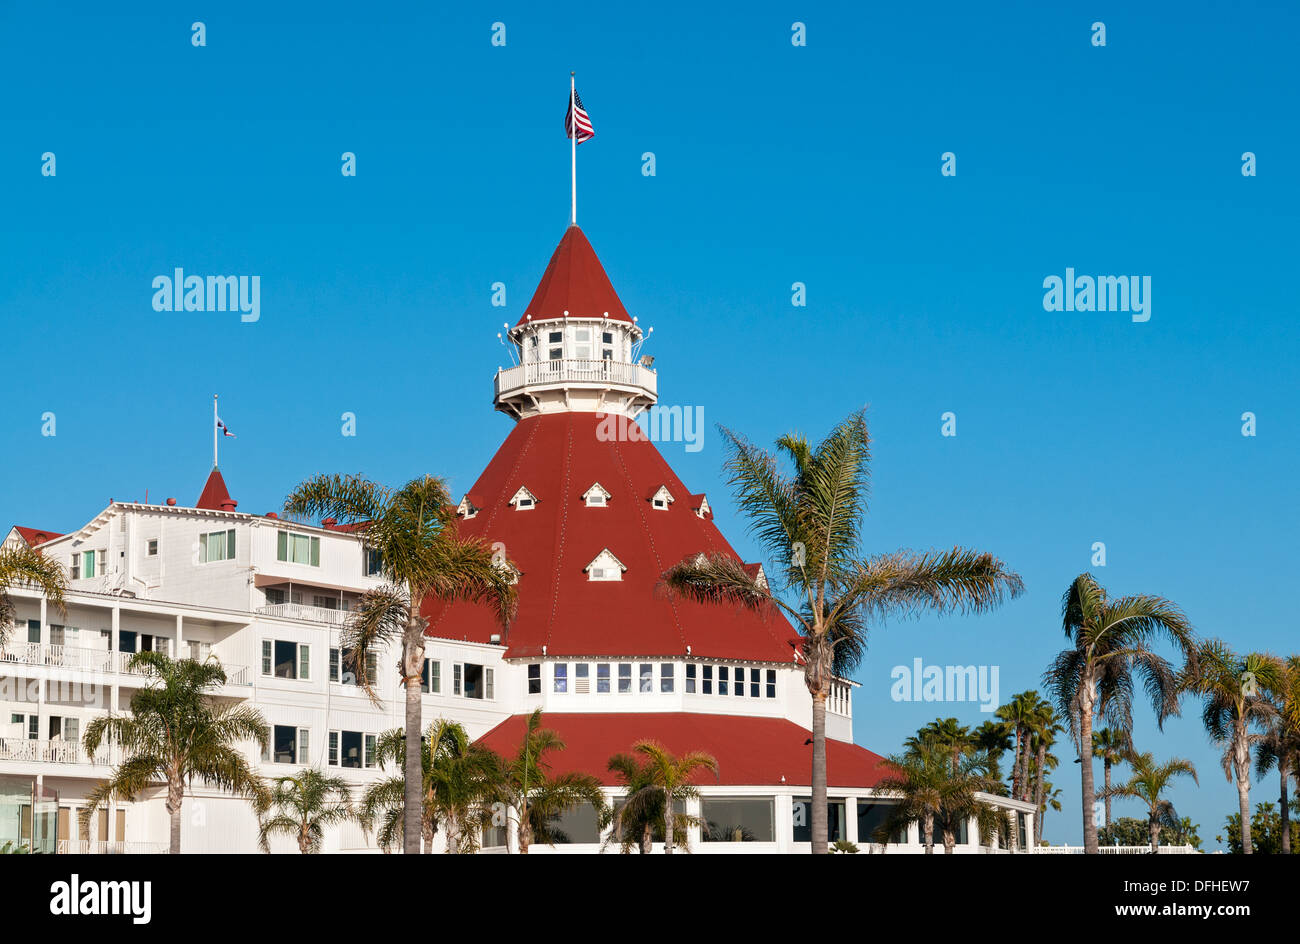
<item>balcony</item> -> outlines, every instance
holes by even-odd
[[[170,851],[167,843],[136,842],[130,841],[80,840],[57,840],[56,853],[81,855],[90,854],[112,855],[119,854],[165,854]]]
[[[495,380],[495,392],[498,399],[511,396],[529,387],[539,388],[569,386],[581,386],[593,389],[630,389],[646,393],[653,398],[657,393],[657,376],[654,370],[640,365],[604,359],[558,359],[531,362],[498,371]]]
[[[0,666],[6,663],[38,666],[73,671],[140,676],[145,674],[144,670],[127,668],[133,653],[27,642],[12,644],[0,652]],[[248,666],[223,664],[228,685],[251,685]]]
[[[86,754],[78,742],[59,740],[42,740],[18,738],[0,738],[0,762],[55,764],[85,764],[102,767],[113,766],[112,752],[105,748],[92,757]]]
[[[350,611],[295,603],[282,603],[261,606],[256,609],[258,615],[338,625],[344,624]]]

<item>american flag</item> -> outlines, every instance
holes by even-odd
[[[575,113],[576,111],[576,143],[581,144],[594,136],[594,130],[588,114],[584,109],[580,98],[574,90],[565,121],[566,137],[574,138]]]
[[[235,438],[235,433],[234,435],[218,416],[217,423],[217,428],[222,430],[224,436]]]

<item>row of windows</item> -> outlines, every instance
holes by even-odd
[[[320,567],[320,537],[292,532],[279,531],[277,535],[277,561]],[[234,560],[236,555],[236,532],[233,528],[219,531],[203,533],[198,536],[197,556],[200,563]],[[91,578],[104,575],[106,568],[106,550],[89,550],[72,553],[70,557],[71,579]],[[363,575],[378,576],[382,569],[382,554],[366,547],[363,551]],[[159,539],[153,538],[145,542],[146,557],[157,557],[159,550]]]
[[[326,763],[330,766],[361,769],[376,767],[377,734],[336,729],[328,731]],[[263,761],[280,764],[311,765],[311,733],[309,728],[290,725],[273,725],[271,737],[262,755]]]
[[[307,644],[265,638],[262,642],[261,674],[266,677],[297,680],[310,680],[311,647]],[[495,676],[493,668],[478,664],[454,661],[451,665],[452,695],[474,699],[495,700]],[[343,647],[330,647],[328,681],[345,685],[358,685],[359,681],[351,657],[351,650]],[[441,695],[443,671],[441,660],[425,659],[421,674],[421,692]],[[369,652],[367,656],[366,673],[372,684],[380,678],[377,652]]]
[[[676,684],[676,663],[648,663],[579,663],[554,663],[552,674],[552,691],[559,694],[618,693],[674,693]],[[776,670],[749,667],[734,666],[690,663],[685,666],[684,692],[688,694],[776,698]],[[527,666],[527,694],[540,694],[542,690],[542,665],[536,662]]]

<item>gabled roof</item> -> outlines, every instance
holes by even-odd
[[[606,547],[590,561],[587,565],[582,568],[585,573],[592,567],[603,560],[606,560],[615,565],[622,571],[626,573],[627,567]]]
[[[790,664],[793,655],[787,641],[794,631],[776,609],[760,613],[743,608],[703,604],[665,593],[660,575],[691,553],[723,553],[740,560],[711,519],[701,519],[682,503],[657,511],[644,501],[614,501],[594,514],[579,499],[594,480],[616,495],[650,496],[662,484],[678,495],[690,494],[651,441],[601,438],[602,413],[564,412],[526,417],[515,426],[470,491],[484,508],[474,519],[458,521],[459,534],[502,543],[520,571],[518,615],[503,635],[508,657],[536,657],[545,645],[549,655],[685,655],[688,645],[696,658],[724,658]],[[487,606],[465,602],[450,604],[429,600],[423,608],[430,636],[487,643],[502,629]],[[590,582],[582,569],[606,547],[614,549],[627,570],[621,582]],[[547,498],[527,514],[517,514],[506,504],[522,481]]]
[[[13,530],[17,531],[26,543],[31,547],[35,547],[41,544],[59,537],[64,536],[60,533],[48,530],[43,530],[20,526],[14,526]]]
[[[218,468],[214,466],[195,505],[196,508],[220,511],[234,511],[237,504],[231,497],[223,478]]]
[[[552,776],[573,772],[590,774],[609,787],[620,783],[607,769],[611,755],[630,752],[634,743],[648,738],[659,742],[675,755],[698,750],[712,754],[718,762],[718,777],[702,770],[693,781],[696,785],[753,786],[809,786],[811,777],[812,732],[788,720],[779,718],[679,712],[643,713],[545,713],[542,726],[557,732],[568,747],[548,755]],[[883,777],[882,757],[854,743],[827,738],[827,783],[836,788],[872,787]],[[502,756],[513,757],[521,744],[528,716],[520,714],[506,719],[478,740]]]
[[[618,297],[593,249],[579,227],[570,225],[555,250],[534,294],[518,324],[527,324],[530,316],[532,321],[559,319],[568,317],[603,318],[627,322],[632,321]]]

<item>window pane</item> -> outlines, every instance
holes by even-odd
[[[761,671],[757,668],[750,668],[750,697],[756,698],[760,697]]]
[[[277,559],[281,561],[288,561],[288,532],[281,531],[277,535]]]
[[[295,763],[297,754],[297,727],[276,725],[273,730],[273,760],[277,763]]]
[[[529,664],[527,668],[527,694],[540,694],[541,690],[541,664]]]
[[[557,693],[567,693],[567,680],[568,664],[557,664],[553,666],[553,690]]]
[[[297,647],[295,643],[276,640],[274,644],[274,673],[275,677],[290,679],[296,678],[297,667],[296,663],[297,655]]]
[[[330,731],[328,737],[328,764],[335,766],[339,766],[340,736],[340,732],[334,731]]]
[[[718,695],[727,695],[729,692],[729,667],[725,666],[721,666],[717,668],[718,678]]]
[[[480,699],[484,698],[483,665],[465,663],[464,668],[464,695],[468,698]]]
[[[648,693],[653,692],[653,664],[644,663],[639,665],[639,691],[643,693]]]
[[[619,664],[618,693],[630,693],[632,689],[632,685],[631,672],[632,668],[631,664],[624,663]]]
[[[773,842],[775,838],[773,799],[767,797],[714,798],[706,797],[701,799],[701,813],[703,821],[703,839],[707,842]]]
[[[597,663],[597,693],[610,693],[610,664],[606,663]]]
[[[793,801],[793,842],[811,842],[811,800],[807,798],[798,798]],[[832,843],[845,837],[846,800],[828,800],[828,841]]]
[[[662,663],[660,671],[660,692],[671,693],[674,689],[674,664],[670,663]]]
[[[688,664],[685,668],[686,674],[685,691],[692,694],[696,692],[696,684],[697,666],[694,664]]]
[[[341,753],[341,766],[348,768],[359,768],[363,767],[362,748],[362,736],[361,732],[343,731],[341,735],[342,748]]]

